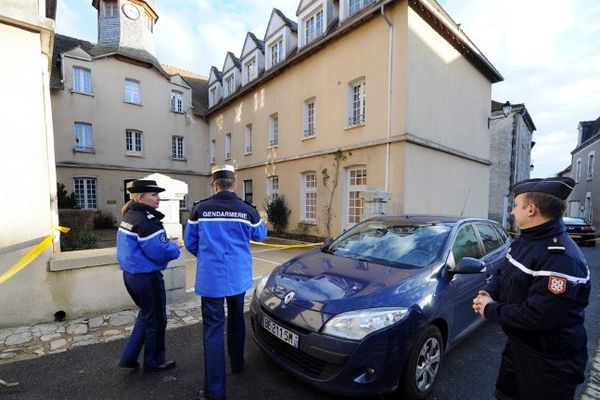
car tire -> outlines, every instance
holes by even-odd
[[[400,398],[408,400],[422,400],[427,398],[433,388],[436,379],[439,373],[442,362],[444,350],[444,346],[442,336],[439,329],[433,325],[429,325],[421,334],[415,343],[401,377],[398,391]]]

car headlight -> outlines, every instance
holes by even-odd
[[[261,294],[265,287],[267,282],[270,275],[268,274],[264,276],[263,276],[256,287],[255,292],[255,294],[257,298],[260,297]]]
[[[395,307],[393,308],[376,308],[352,311],[340,314],[329,320],[324,326],[323,333],[328,335],[351,340],[361,340],[368,335],[400,321],[408,315],[409,309],[402,307]]]

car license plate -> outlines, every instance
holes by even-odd
[[[581,235],[573,234],[569,234],[570,237],[574,239],[578,239],[582,237]]]
[[[296,334],[282,327],[274,322],[269,318],[267,316],[263,316],[262,323],[262,327],[269,332],[281,340],[298,349],[299,336]]]

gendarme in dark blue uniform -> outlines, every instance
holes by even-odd
[[[584,325],[584,310],[587,305],[590,292],[590,276],[586,261],[580,249],[567,234],[562,218],[558,217],[541,224],[521,230],[519,237],[511,244],[505,266],[499,269],[498,275],[491,278],[485,289],[494,300],[484,307],[485,319],[499,323],[508,337],[496,386],[497,399],[541,400],[564,399],[572,400],[577,385],[584,381],[584,372],[587,360],[587,337]],[[554,178],[543,181],[534,179],[515,186],[515,194],[538,192],[550,194],[564,200],[570,191],[564,192],[561,183],[572,181]],[[527,213],[528,209],[522,208],[512,213]]]
[[[132,194],[132,200],[124,206],[124,215],[117,233],[117,255],[119,266],[123,273],[125,287],[135,303],[140,309],[130,337],[120,359],[119,366],[123,368],[136,368],[138,364],[137,359],[142,347],[144,348],[144,369],[152,371],[166,370],[175,367],[175,362],[165,360],[165,331],[167,322],[166,311],[166,296],[163,277],[161,271],[165,269],[169,261],[178,258],[180,254],[179,246],[172,241],[168,240],[161,219],[165,216],[156,210],[160,201],[158,193],[165,190],[156,185],[154,180],[135,180],[127,190]]]
[[[242,371],[244,363],[245,326],[243,312],[244,296],[246,291],[252,287],[252,258],[249,241],[263,241],[266,237],[266,227],[254,206],[241,200],[233,191],[235,180],[235,172],[233,167],[227,165],[213,170],[212,180],[216,195],[195,204],[185,227],[184,239],[186,248],[197,257],[195,292],[202,297],[203,339],[205,361],[203,391],[201,398],[218,400],[225,399],[226,391],[226,376],[223,333],[224,329],[224,302],[227,301],[227,347],[232,373],[238,373]]]

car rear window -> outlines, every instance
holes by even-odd
[[[389,223],[377,221],[357,225],[332,243],[329,248],[329,252],[341,256],[403,268],[423,267],[432,263],[439,255],[445,243],[451,228],[450,226],[443,224],[421,224]]]
[[[572,225],[588,225],[589,223],[583,219],[577,218],[567,217],[563,217],[563,220],[565,224]]]

